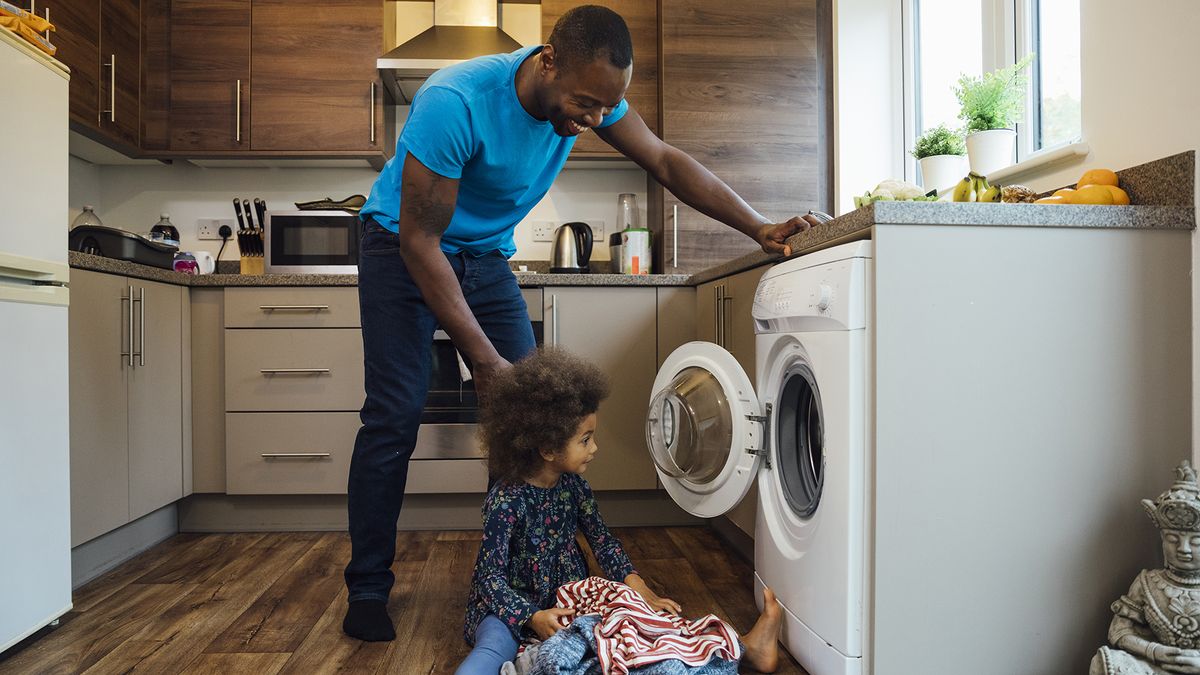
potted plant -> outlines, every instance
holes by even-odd
[[[922,178],[921,184],[927,190],[946,190],[956,184],[967,172],[965,155],[966,151],[963,137],[959,131],[949,129],[944,123],[927,130],[917,139],[911,154],[919,161]]]
[[[1016,137],[1014,126],[1020,119],[1024,104],[1026,77],[1024,71],[1035,56],[1030,54],[1014,64],[979,77],[963,75],[954,91],[961,106],[960,117],[965,123],[966,145],[971,171],[984,176],[1012,163]]]

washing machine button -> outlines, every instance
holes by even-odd
[[[819,311],[824,312],[827,310],[832,302],[833,296],[833,291],[830,286],[823,284],[819,286],[818,299],[816,305]]]

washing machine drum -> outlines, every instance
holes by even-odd
[[[720,383],[710,371],[699,367],[688,367],[679,372],[666,388],[659,391],[651,403],[647,436],[652,458],[659,470],[671,477],[683,479],[695,484],[709,483],[720,474],[728,458],[733,432],[730,404]]]
[[[824,480],[823,421],[820,395],[813,372],[807,365],[799,365],[789,372],[781,390],[775,411],[776,453],[777,471],[785,500],[794,513],[803,518],[811,517],[819,505]]]

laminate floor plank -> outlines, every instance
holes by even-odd
[[[209,534],[194,545],[189,547],[180,555],[175,556],[160,565],[155,566],[133,581],[136,583],[149,584],[174,583],[203,583],[212,575],[235,559],[242,556],[265,537],[264,533]]]
[[[207,546],[204,542],[206,535],[183,534],[175,536],[153,547],[95,579],[74,592],[72,599],[74,612],[86,612],[139,578],[179,557],[187,555],[190,548],[197,546]],[[187,583],[195,583],[189,579]]]
[[[245,611],[278,578],[312,547],[314,538],[293,533],[267,534],[215,572],[202,583],[85,672],[93,673],[177,673],[185,669],[202,653],[209,643]]]
[[[235,674],[258,675],[276,675],[290,656],[285,653],[207,653],[201,655],[188,666],[180,675],[228,675]]]
[[[342,533],[327,533],[319,538],[309,550],[206,648],[206,653],[291,653],[300,645],[344,586],[342,572],[351,552],[349,536]]]

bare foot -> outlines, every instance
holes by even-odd
[[[761,673],[772,673],[777,669],[779,653],[778,640],[779,631],[783,616],[781,606],[771,588],[763,587],[764,610],[750,632],[741,638],[745,647],[744,662]]]

